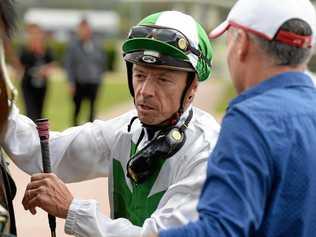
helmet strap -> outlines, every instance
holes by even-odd
[[[184,111],[184,104],[187,97],[188,92],[191,87],[196,75],[195,72],[188,72],[188,76],[187,78],[186,85],[181,96],[180,105],[178,112],[180,115],[181,116]]]
[[[131,96],[134,98],[134,94],[133,81],[132,79],[133,75],[133,63],[126,61],[127,75],[128,81],[128,85]]]

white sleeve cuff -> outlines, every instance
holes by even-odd
[[[103,216],[99,210],[99,206],[96,200],[82,200],[74,198],[69,208],[65,223],[64,231],[67,234],[73,235],[77,237],[89,237],[91,236],[95,237],[99,237],[103,236],[102,231],[102,222]]]
[[[77,217],[78,210],[80,206],[80,200],[74,198],[72,201],[70,206],[68,212],[65,223],[65,227],[64,229],[65,233],[71,235],[75,235],[75,225]]]

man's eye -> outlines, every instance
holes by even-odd
[[[168,83],[169,82],[171,81],[167,78],[161,77],[160,76],[159,81]]]
[[[138,79],[142,79],[145,78],[145,75],[141,74],[134,74],[134,77]]]

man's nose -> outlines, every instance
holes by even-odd
[[[141,89],[141,94],[144,96],[154,96],[156,87],[155,79],[150,76],[149,75],[143,83]]]

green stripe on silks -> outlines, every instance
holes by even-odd
[[[133,191],[131,192],[126,182],[125,177],[124,170],[121,165],[120,161],[113,159],[113,185],[114,183],[113,192],[114,214],[114,218],[126,218],[130,220],[133,224],[138,226],[142,226],[145,220],[150,217],[157,207],[165,191],[160,192],[148,197],[153,185],[154,184],[163,164],[166,161],[161,159],[157,160],[156,168],[152,175],[142,184],[138,184],[132,183]],[[131,148],[130,152],[131,156],[136,153],[136,145],[133,143],[131,143]]]

